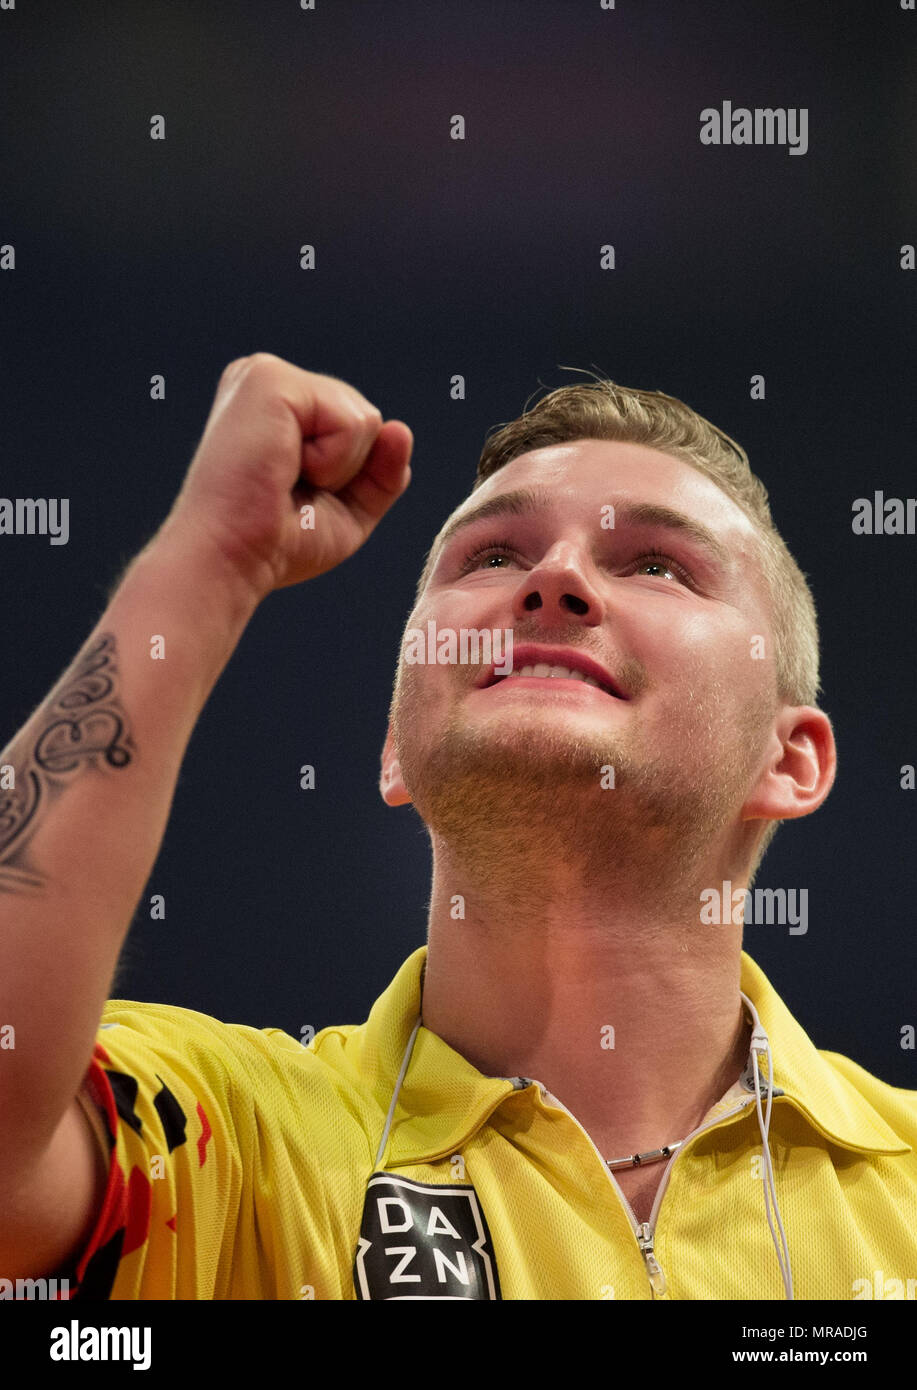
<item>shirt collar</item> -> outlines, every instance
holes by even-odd
[[[773,1126],[780,1098],[792,1104],[817,1131],[836,1144],[864,1153],[908,1153],[911,1147],[895,1132],[865,1097],[814,1045],[784,1004],[759,966],[743,951],[740,988],[754,1023],[760,1021],[769,1038],[774,1074]],[[440,1037],[420,1025],[393,1114],[384,1164],[393,1167],[428,1161],[457,1152],[517,1086],[512,1078],[486,1077]],[[410,955],[372,1007],[368,1020],[350,1033],[344,1048],[363,1086],[368,1085],[381,1113],[380,1134],[371,1138],[374,1147],[381,1136],[410,1038],[420,1011],[422,970],[428,949],[422,945]],[[750,1088],[740,1081],[708,1115],[708,1121],[726,1100]]]

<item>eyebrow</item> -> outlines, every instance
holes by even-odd
[[[683,513],[662,504],[625,502],[614,506],[615,530],[620,520],[625,526],[657,526],[681,535],[705,551],[719,567],[728,572],[732,565],[730,553],[709,528]],[[446,546],[463,530],[486,519],[508,514],[521,515],[550,510],[554,499],[549,490],[525,488],[508,492],[492,498],[453,520],[442,533],[434,565],[438,562]]]

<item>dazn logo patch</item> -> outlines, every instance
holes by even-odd
[[[499,1300],[501,1296],[490,1234],[475,1190],[472,1185],[419,1183],[385,1173],[375,1173],[368,1182],[358,1246],[354,1263],[354,1285],[358,1300]]]

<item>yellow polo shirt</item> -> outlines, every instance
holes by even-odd
[[[649,1229],[639,1228],[587,1134],[534,1080],[486,1077],[435,1034],[419,1026],[380,1162],[375,1161],[402,1061],[418,1016],[425,946],[406,960],[363,1024],[325,1028],[306,1046],[281,1030],[229,1024],[181,1007],[116,1000],[107,1002],[81,1096],[108,1156],[110,1182],[90,1243],[65,1275],[74,1299],[741,1299],[783,1300],[786,1293],[765,1212],[761,1140],[754,1094],[740,1080],[707,1116],[706,1127],[668,1161]],[[775,1090],[769,1131],[777,1198],[787,1240],[795,1299],[917,1298],[917,1092],[886,1085],[846,1057],[816,1049],[756,964],[743,952],[741,989],[770,1038]]]

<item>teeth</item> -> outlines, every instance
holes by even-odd
[[[602,688],[600,682],[580,670],[572,669],[557,665],[549,665],[545,663],[540,663],[533,665],[526,665],[511,674],[522,677],[531,676],[544,678],[549,677],[554,677],[578,680],[598,688]]]

